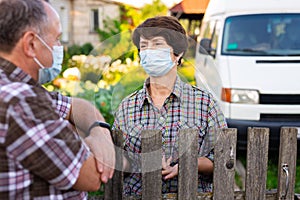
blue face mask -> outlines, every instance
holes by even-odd
[[[154,77],[158,77],[162,76],[166,74],[174,67],[176,63],[172,61],[171,54],[171,49],[169,48],[161,48],[159,49],[148,49],[140,51],[139,56],[140,54],[140,63],[148,75]]]
[[[52,67],[50,68],[44,68],[39,70],[39,76],[38,83],[43,84],[49,82],[50,82],[56,78],[60,73],[62,69],[62,65],[52,65]]]
[[[39,60],[36,58],[34,58],[35,62],[39,65],[41,69],[39,71],[39,77],[38,82],[41,84],[43,84],[51,81],[58,76],[62,69],[62,65],[64,53],[63,50],[63,46],[53,46],[52,50],[46,43],[45,43],[43,39],[38,36],[36,37],[51,51],[52,55],[53,62],[51,67],[49,68],[47,68],[41,64]]]

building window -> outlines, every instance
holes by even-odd
[[[99,28],[99,10],[97,9],[92,9],[91,12],[91,32],[97,32],[97,31]]]
[[[63,5],[61,8],[60,6],[59,14],[61,19],[62,27],[62,34],[61,41],[64,42],[68,42],[69,40],[69,20],[68,11]]]

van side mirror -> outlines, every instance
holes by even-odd
[[[213,56],[214,58],[215,56],[216,50],[213,48],[211,48],[211,39],[206,38],[202,38],[204,39],[201,39],[199,47],[199,53]]]

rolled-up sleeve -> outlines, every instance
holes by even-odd
[[[8,119],[11,127],[8,132],[7,143],[7,153],[18,163],[19,167],[27,169],[32,173],[40,177],[57,188],[63,190],[70,189],[75,183],[78,178],[82,165],[89,155],[89,152],[81,140],[72,130],[72,128],[68,121],[65,120],[54,110],[53,105],[47,96],[45,96],[38,99],[35,97],[29,97],[24,100],[26,101],[20,101],[10,104],[8,111]],[[61,111],[67,109],[67,105],[62,104]],[[64,101],[58,99],[58,101]]]
[[[56,110],[59,115],[60,116],[65,119],[70,111],[71,107],[71,97],[69,97],[65,96],[58,92],[52,92],[48,94],[50,94],[53,101],[55,105],[56,109]]]

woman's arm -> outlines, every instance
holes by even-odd
[[[203,174],[209,175],[213,173],[213,162],[209,159],[205,157],[199,157],[198,160],[198,172],[202,173]]]

